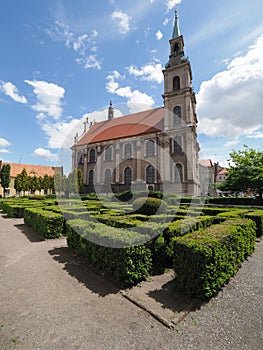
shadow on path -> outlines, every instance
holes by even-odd
[[[195,310],[200,309],[200,307],[206,302],[201,300],[188,297],[177,291],[176,283],[176,279],[174,279],[161,286],[161,288],[159,289],[152,290],[147,293],[149,297],[153,299],[157,302],[161,304],[163,308],[173,310],[171,311],[179,313],[183,311],[189,312]]]
[[[104,297],[110,294],[115,294],[119,292],[119,289],[111,284],[105,277],[100,275],[92,270],[92,267],[87,266],[87,264],[82,257],[80,257],[75,253],[68,247],[58,247],[60,248],[55,248],[47,252],[53,257],[53,259],[57,262],[64,265],[63,269],[71,276],[75,278],[87,288],[100,296]]]
[[[21,232],[27,237],[30,242],[34,243],[38,242],[42,242],[45,241],[45,238],[44,238],[32,228],[22,223],[20,224],[14,224],[14,227],[18,228],[20,232]]]

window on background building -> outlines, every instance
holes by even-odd
[[[155,168],[151,165],[149,165],[146,169],[146,183],[151,183],[151,184],[155,182]]]
[[[105,161],[112,161],[112,148],[113,147],[109,146],[105,149]]]
[[[175,166],[175,175],[174,173],[175,182],[180,183],[183,181],[183,168],[182,164],[178,163]]]
[[[111,182],[111,178],[112,174],[111,173],[111,169],[107,169],[106,168],[104,177],[104,181],[106,184],[110,184]]]
[[[176,136],[174,139],[174,153],[178,153],[182,152],[182,137],[180,136]]]
[[[178,125],[181,124],[181,108],[180,106],[176,106],[175,108],[174,106],[173,113],[173,123],[174,125]]]
[[[127,184],[131,184],[132,180],[132,169],[130,167],[126,167],[124,171],[124,183]]]
[[[132,145],[130,144],[126,144],[124,148],[124,158],[126,159],[130,159],[132,156]]]
[[[91,163],[95,163],[96,161],[96,154],[95,149],[91,149],[89,153],[89,162]]]
[[[154,156],[155,154],[155,142],[152,140],[148,140],[146,143],[146,156]]]
[[[89,172],[88,183],[89,185],[93,185],[94,183],[94,170],[90,170]]]
[[[179,76],[175,76],[173,80],[173,91],[181,90],[180,89],[180,78]]]

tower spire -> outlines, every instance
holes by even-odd
[[[173,31],[173,35],[172,39],[173,39],[180,36],[181,35],[180,32],[178,17],[178,14],[176,9],[175,11],[175,15],[174,24]]]
[[[108,109],[108,120],[112,120],[114,117],[114,108],[112,106],[112,101],[110,101],[110,105]]]

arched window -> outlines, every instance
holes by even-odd
[[[112,148],[113,147],[109,146],[105,149],[105,161],[111,161],[112,159]]]
[[[78,165],[83,163],[83,160],[82,151],[79,151],[77,154],[77,163]]]
[[[89,172],[88,181],[89,186],[90,185],[94,185],[94,170],[90,170]]]
[[[89,153],[89,162],[91,163],[95,163],[96,161],[96,156],[95,149],[91,149]]]
[[[146,143],[146,156],[154,156],[155,152],[155,142],[152,140],[148,140]]]
[[[181,183],[183,180],[183,167],[181,163],[176,163],[175,167],[175,171],[174,176],[176,184],[177,183]]]
[[[124,171],[124,183],[127,184],[131,184],[132,180],[132,171],[130,167],[126,167]]]
[[[105,184],[110,184],[111,182],[111,169],[106,169],[105,171],[104,180]]]
[[[175,43],[173,50],[174,48],[174,56],[177,56],[179,52],[179,44],[177,43]]]
[[[173,91],[181,90],[180,89],[180,78],[179,76],[175,76],[173,80]]]
[[[173,113],[173,123],[174,125],[178,125],[181,124],[181,108],[180,106],[176,106],[175,108],[174,106]]]
[[[126,144],[124,148],[124,158],[126,159],[130,159],[132,156],[132,145],[130,144]]]
[[[149,165],[146,169],[146,183],[149,184],[149,183],[152,184],[155,182],[155,168],[151,165]]]
[[[178,153],[182,152],[182,137],[180,136],[176,136],[174,139],[174,153]]]

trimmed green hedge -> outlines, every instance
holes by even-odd
[[[167,208],[167,204],[162,200],[158,198],[153,198],[142,197],[135,199],[133,202],[133,209],[135,213],[147,215],[154,215],[158,210],[158,214],[166,213]]]
[[[244,214],[244,217],[250,219],[254,221],[256,225],[256,235],[257,237],[261,237],[263,234],[263,210],[256,210]]]
[[[200,298],[208,298],[215,295],[229,280],[237,271],[243,261],[254,251],[255,245],[256,229],[255,224],[252,220],[246,219],[232,219],[217,225],[213,225],[206,229],[196,231],[182,237],[173,239],[174,255],[174,270],[177,276],[176,280],[178,288],[186,294],[192,296]]]
[[[239,197],[207,197],[206,199],[207,203],[211,204],[228,205],[234,205],[257,206],[262,206],[263,204],[263,199],[261,198],[257,198]]]
[[[100,270],[110,274],[120,286],[125,287],[134,285],[142,280],[151,273],[152,266],[151,250],[143,244],[135,246],[132,245],[140,242],[142,237],[140,234],[126,230],[121,230],[110,227],[106,227],[102,224],[80,220],[71,220],[66,223],[67,241],[69,246],[86,259],[88,263],[92,264]]]
[[[61,237],[64,233],[64,219],[62,215],[58,213],[56,213],[39,208],[26,208],[24,212],[24,220],[25,224],[34,228],[35,230],[46,238],[54,238]]]

